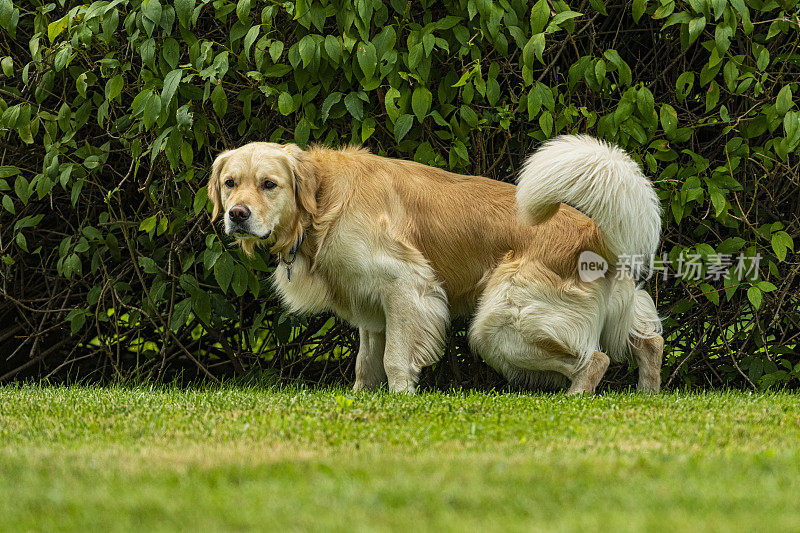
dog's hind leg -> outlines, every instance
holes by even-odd
[[[547,272],[535,265],[526,272],[516,263],[500,266],[483,295],[469,333],[470,344],[488,364],[510,379],[524,382],[531,371],[555,372],[570,380],[569,394],[593,393],[609,364],[610,358],[598,349],[602,318],[603,298],[601,280],[592,285],[563,282],[557,285],[546,281]]]
[[[637,289],[634,294],[634,298],[632,327],[630,333],[631,349],[639,367],[639,376],[637,388],[640,392],[658,393],[660,389],[662,360],[664,343],[660,321],[652,298],[643,290]]]
[[[632,351],[639,367],[638,374],[638,382],[637,389],[642,392],[653,393],[658,393],[660,389],[662,359],[664,342],[661,335],[654,334],[654,336],[646,338],[632,338]]]
[[[610,363],[610,359],[604,352],[594,351],[588,361],[581,363],[579,358],[572,356],[567,356],[543,358],[537,362],[538,369],[558,372],[572,381],[567,391],[567,395],[594,394],[596,388],[606,371]]]
[[[605,373],[610,363],[610,358],[604,353],[599,351],[595,351],[590,360],[586,365],[573,375],[571,385],[567,392],[569,395],[584,394],[582,393],[594,394],[595,389]]]
[[[359,328],[359,337],[360,343],[355,366],[356,379],[353,390],[358,391],[364,389],[372,389],[377,388],[380,384],[386,380],[386,374],[384,368],[385,332],[369,331],[363,328]]]
[[[654,302],[647,292],[636,287],[632,278],[628,277],[614,282],[608,302],[606,318],[600,342],[613,361],[628,361],[632,354],[638,365],[638,391],[658,394],[660,388],[660,375],[664,342],[661,335],[662,327]]]

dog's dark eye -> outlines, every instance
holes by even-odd
[[[276,187],[277,185],[276,183],[270,180],[265,180],[262,184],[262,188],[267,189],[265,190],[270,190]]]
[[[231,188],[233,188],[235,185],[235,181],[232,179],[227,179],[225,182],[226,187]]]

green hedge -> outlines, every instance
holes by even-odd
[[[274,264],[265,254],[247,259],[209,221],[205,182],[212,159],[219,151],[253,141],[367,145],[374,152],[509,181],[538,142],[564,132],[591,132],[630,150],[656,183],[666,211],[662,253],[675,265],[698,256],[705,274],[717,254],[761,256],[757,279],[729,276],[715,280],[651,279],[667,333],[665,380],[670,385],[765,387],[798,383],[800,318],[798,266],[800,111],[796,103],[800,70],[800,21],[797,1],[749,0],[634,0],[625,4],[588,0],[570,6],[562,0],[356,1],[105,0],[89,3],[0,0],[0,197],[0,291],[0,380],[29,376],[114,377],[143,374],[164,378],[180,371],[214,378],[266,368],[311,379],[347,379],[352,364],[353,332],[330,317],[295,317],[282,312],[266,279]],[[445,359],[427,379],[438,382],[492,384],[497,380],[465,349],[462,326],[456,328]],[[612,384],[629,383],[630,368],[610,373]]]

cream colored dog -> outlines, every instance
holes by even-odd
[[[217,156],[207,190],[214,205],[213,218],[223,211],[226,232],[238,239],[248,254],[258,245],[267,246],[281,258],[273,280],[282,300],[292,311],[310,313],[330,311],[359,328],[360,346],[357,356],[355,390],[377,387],[388,378],[389,390],[414,392],[420,370],[440,359],[450,316],[473,316],[469,337],[472,348],[510,380],[526,384],[563,376],[570,380],[569,393],[593,393],[611,359],[622,360],[633,354],[639,366],[639,390],[658,392],[663,345],[660,322],[652,298],[636,286],[632,275],[614,267],[623,254],[650,256],[656,251],[660,233],[660,204],[651,184],[625,152],[588,136],[566,136],[547,142],[527,160],[516,186],[481,177],[459,175],[413,162],[384,158],[354,147],[338,150],[316,147],[305,151],[293,144],[253,143]],[[610,265],[594,279],[583,280],[578,268],[582,252]]]

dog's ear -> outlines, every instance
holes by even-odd
[[[232,151],[224,151],[217,156],[212,165],[211,175],[208,182],[207,189],[208,193],[207,196],[212,200],[213,208],[211,219],[213,222],[218,216],[222,206],[221,193],[219,179],[221,170],[224,163]]]
[[[317,210],[316,194],[317,192],[317,183],[316,168],[308,154],[295,144],[288,144],[283,147],[289,156],[291,166],[294,179],[294,191],[299,207],[306,212],[313,218],[316,214]]]

